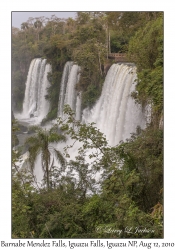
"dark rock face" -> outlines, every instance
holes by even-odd
[[[106,75],[108,71],[112,64],[113,63],[109,63],[105,65],[104,66],[104,74]]]
[[[15,134],[12,141],[12,146],[11,144],[12,147],[17,146],[19,145],[19,141],[17,135]]]
[[[11,119],[14,120],[15,119],[13,111],[11,109]]]

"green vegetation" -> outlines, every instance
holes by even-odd
[[[139,94],[138,98],[145,102],[152,93],[157,91],[153,85],[157,79],[159,87],[159,95],[154,101],[158,104],[155,108],[159,113],[162,108],[163,100],[159,101],[162,95],[161,81],[162,77],[163,29],[163,17],[161,12],[78,12],[75,20],[71,18],[65,19],[60,19],[53,15],[50,19],[43,17],[35,18],[31,18],[26,22],[21,24],[21,30],[12,26],[12,99],[14,110],[21,111],[25,88],[25,83],[30,62],[33,58],[40,57],[46,58],[48,62],[52,64],[52,73],[48,76],[51,84],[46,97],[51,103],[52,114],[49,113],[45,121],[56,118],[61,78],[64,65],[69,59],[81,66],[81,75],[79,83],[77,85],[77,89],[83,91],[82,97],[83,107],[92,106],[100,95],[105,76],[104,71],[104,66],[108,63],[107,52],[124,52],[131,56],[131,60],[137,64],[139,75],[139,79],[146,79],[144,85],[147,89],[147,95],[140,90],[143,88],[138,86]],[[150,98],[155,99],[155,93]],[[152,85],[149,84],[151,79]]]
[[[161,15],[157,19],[149,22],[145,25],[144,29],[138,31],[134,37],[131,40],[129,44],[129,53],[132,54],[133,59],[137,62],[138,74],[138,80],[137,89],[138,91],[137,96],[137,100],[141,102],[144,105],[150,103],[152,106],[153,117],[153,121],[156,119],[160,120],[160,116],[162,112],[163,108],[163,20]]]
[[[103,134],[92,124],[82,124],[74,119],[74,113],[68,106],[64,107],[68,119],[64,121],[59,120],[58,125],[48,131],[38,127],[34,128],[35,134],[28,138],[26,142],[30,155],[29,160],[31,168],[23,168],[19,170],[17,163],[20,159],[20,152],[12,150],[12,238],[163,238],[163,131],[159,123],[163,116],[163,14],[159,12],[78,12],[76,20],[70,18],[66,20],[60,19],[53,16],[49,21],[43,18],[29,20],[22,24],[22,30],[13,29],[12,36],[12,85],[13,101],[16,105],[16,109],[21,110],[24,92],[24,84],[31,59],[38,57],[45,57],[52,65],[52,73],[48,75],[51,84],[46,97],[51,103],[52,108],[46,119],[52,119],[56,117],[61,74],[66,60],[74,60],[81,68],[81,78],[76,88],[83,91],[83,107],[92,106],[100,94],[104,77],[103,67],[107,62],[107,52],[125,52],[136,65],[138,70],[137,91],[132,94],[136,101],[142,104],[144,109],[147,104],[151,104],[151,122],[145,130],[137,129],[137,133],[125,142],[113,147],[109,146]],[[60,161],[52,162],[50,147],[54,141],[63,140],[67,135],[72,138],[72,144],[81,143],[78,149],[78,153],[74,160],[69,160],[71,146],[64,147],[64,158],[57,150],[57,155]],[[43,186],[38,187],[33,173],[34,165],[39,149],[42,154],[42,162],[41,167],[45,173]],[[18,129],[18,124],[14,121],[12,127],[13,131],[12,138],[12,145],[16,145],[16,133]],[[91,176],[102,173],[102,177],[98,180]],[[144,228],[148,229],[145,233],[141,232]],[[128,233],[130,227],[134,233]]]
[[[44,177],[46,180],[47,185],[47,189],[49,189],[50,185],[49,172],[49,168],[51,161],[51,155],[55,155],[57,160],[58,160],[63,167],[65,166],[65,162],[64,158],[59,150],[55,149],[53,145],[50,144],[53,143],[57,143],[63,141],[65,141],[65,137],[62,135],[58,134],[57,127],[58,126],[53,126],[52,128],[47,131],[46,129],[42,129],[42,128],[38,126],[34,126],[30,129],[36,133],[34,136],[30,136],[26,141],[26,145],[28,146],[29,157],[28,159],[30,166],[31,170],[33,171],[35,164],[36,159],[39,154],[41,155],[41,163],[42,169],[44,173]],[[54,164],[54,157],[52,161],[51,168],[52,168]]]
[[[126,142],[114,147],[109,146],[103,134],[91,124],[85,125],[74,119],[74,114],[67,105],[65,112],[68,116],[67,121],[59,120],[59,125],[63,133],[70,136],[73,140],[73,145],[77,142],[81,142],[81,146],[78,150],[78,154],[75,159],[68,161],[70,145],[65,148],[65,155],[69,169],[66,175],[63,168],[59,173],[56,168],[52,172],[52,185],[49,189],[44,187],[37,188],[33,188],[35,181],[29,176],[22,172],[14,174],[13,180],[15,184],[13,187],[15,196],[13,215],[15,218],[13,221],[13,231],[14,237],[20,237],[25,233],[24,237],[45,238],[123,238],[161,238],[163,231],[163,217],[162,194],[163,181],[162,178],[162,157],[163,139],[162,130],[155,130],[150,127],[146,130],[139,133]],[[131,234],[127,233],[126,228],[132,228],[143,229],[146,227],[150,231],[145,233],[139,232]],[[18,221],[22,220],[23,216],[28,216],[26,223],[25,228],[18,226]],[[99,182],[91,177],[99,171],[103,172]],[[23,212],[19,212],[16,202],[18,199],[24,208]],[[116,234],[114,230],[121,230],[121,235]],[[25,188],[24,195],[20,190]],[[108,227],[112,232],[106,231]],[[89,156],[90,162],[86,161]],[[24,199],[27,195],[28,199]],[[77,177],[74,177],[75,172]]]

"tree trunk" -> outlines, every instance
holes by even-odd
[[[108,42],[109,48],[109,55],[111,53],[111,49],[110,40],[110,31],[108,29],[108,34],[109,44]]]
[[[101,66],[100,53],[98,50],[98,55],[99,63],[99,67],[101,75],[102,76],[103,75]]]
[[[46,175],[46,179],[47,189],[48,191],[50,187],[49,182],[49,153],[47,149],[46,150],[45,155],[46,159],[45,157],[45,161],[46,167],[45,165],[46,169],[46,174],[45,172]]]
[[[49,169],[48,162],[47,160],[46,167],[46,178],[47,186],[47,190],[49,190]]]

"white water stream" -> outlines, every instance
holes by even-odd
[[[67,62],[65,65],[62,77],[60,89],[60,94],[58,104],[58,116],[64,118],[63,109],[65,104],[67,103],[76,114],[76,119],[80,120],[84,123],[89,123],[94,122],[99,130],[103,132],[111,146],[117,145],[121,140],[125,140],[131,136],[136,130],[137,126],[144,128],[146,127],[146,121],[145,116],[140,105],[136,105],[134,101],[131,97],[131,93],[135,90],[135,81],[137,77],[136,71],[136,67],[134,66],[123,64],[113,64],[108,71],[103,87],[101,95],[92,109],[87,108],[82,111],[81,106],[81,94],[76,91],[75,87],[79,80],[80,76],[80,67],[72,62]],[[26,83],[25,97],[23,104],[23,113],[15,116],[18,120],[26,121],[31,124],[40,122],[47,114],[49,110],[49,104],[45,97],[49,83],[47,79],[47,73],[51,71],[51,65],[47,64],[45,59],[34,59],[31,63]],[[37,160],[35,173],[39,181],[42,179],[42,174],[39,160]],[[77,155],[72,148],[72,156]],[[61,148],[61,143],[56,147]]]
[[[82,121],[86,123],[94,122],[101,132],[105,134],[108,141],[111,146],[118,144],[121,140],[125,140],[130,137],[132,133],[136,131],[137,126],[143,128],[146,126],[146,122],[144,113],[143,113],[140,105],[136,105],[132,97],[131,99],[131,94],[135,89],[135,80],[137,76],[136,73],[136,67],[123,64],[113,64],[109,70],[106,77],[103,87],[101,95],[95,106],[90,110],[88,108],[83,111],[83,116]]]
[[[80,93],[76,91],[75,87],[79,80],[80,76],[80,67],[72,62],[67,62],[65,65],[62,77],[61,84],[60,94],[59,98],[58,109],[58,116],[64,118],[64,112],[63,114],[64,107],[67,103],[76,114],[76,118],[80,120],[81,116],[81,95]]]
[[[48,72],[51,72],[51,65],[46,63],[46,59],[41,60],[43,59],[36,58],[38,59],[33,59],[30,65],[26,83],[25,95],[23,103],[23,112],[20,114],[15,114],[16,118],[22,121],[26,121],[27,123],[36,124],[34,123],[38,124],[43,120],[41,119],[45,118],[48,112],[50,107],[49,103],[45,98],[46,93],[47,95],[47,89],[50,85],[49,80],[48,82],[47,76]]]

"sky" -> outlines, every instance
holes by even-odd
[[[18,11],[13,11],[12,14],[12,26],[17,28],[21,28],[21,25],[22,23],[27,21],[29,17],[39,17],[44,16],[49,18],[53,15],[57,16],[59,18],[67,18],[72,17],[70,18],[75,18],[76,14],[76,12],[67,12],[63,11],[57,12],[49,12],[51,11],[45,12],[40,12],[34,11],[36,12],[24,11],[26,12],[22,11],[20,12]]]

